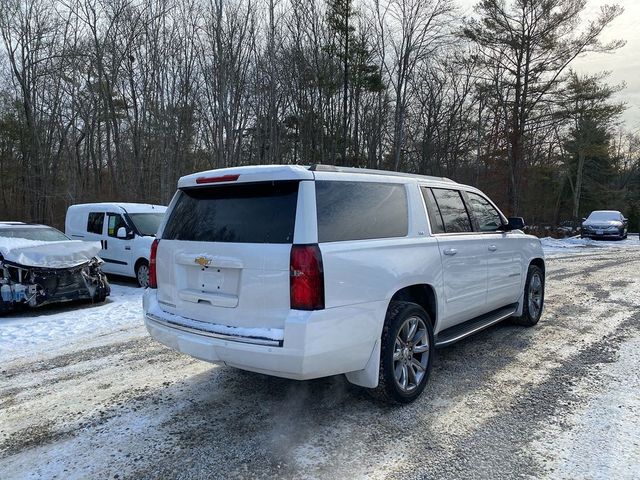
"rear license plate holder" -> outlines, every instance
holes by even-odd
[[[220,290],[223,284],[224,280],[224,274],[218,270],[206,269],[201,274],[201,284],[203,290],[213,291]]]

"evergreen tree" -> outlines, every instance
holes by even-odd
[[[613,159],[610,154],[611,129],[615,121],[625,108],[623,104],[612,101],[612,97],[621,87],[608,85],[602,81],[606,75],[580,76],[571,71],[566,88],[560,95],[558,102],[560,106],[559,113],[568,123],[568,138],[565,147],[569,154],[568,161],[569,181],[572,192],[572,217],[577,220],[581,211],[581,201],[585,195],[590,201],[589,207],[598,208],[602,202],[607,202],[607,197],[613,193],[609,186],[614,171]]]
[[[364,32],[358,32],[355,25],[357,17],[353,4],[353,0],[328,0],[327,22],[335,41],[328,46],[328,50],[340,64],[341,68],[342,101],[341,110],[340,158],[339,163],[346,164],[349,150],[353,150],[350,140],[350,123],[354,115],[356,124],[358,119],[361,92],[376,92],[382,90],[384,86],[376,65],[372,63],[372,55],[367,44],[367,38]],[[357,142],[355,148],[357,154]]]

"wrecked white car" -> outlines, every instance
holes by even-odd
[[[107,280],[100,267],[103,262],[97,255],[101,247],[99,242],[88,242],[71,240],[58,230],[44,225],[28,224],[17,222],[0,222],[0,314],[21,306],[36,307],[52,303],[80,300],[90,300],[94,302],[103,302],[110,293],[110,288]]]

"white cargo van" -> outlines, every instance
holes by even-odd
[[[135,277],[140,286],[144,287],[148,286],[149,270],[149,251],[159,226],[163,219],[167,207],[159,205],[130,203],[93,203],[75,205],[68,207],[65,224],[65,234],[71,238],[92,241],[100,241],[102,246],[99,256],[105,262],[102,267],[104,273]]]
[[[344,373],[350,382],[369,388],[391,401],[408,402],[417,398],[428,380],[434,347],[445,346],[512,316],[517,324],[533,327],[541,316],[544,299],[544,258],[539,239],[522,233],[522,218],[507,219],[480,190],[442,178],[325,166],[255,166],[204,172],[183,177],[151,249],[150,282],[143,299],[146,326],[153,337],[174,349],[200,359],[272,375],[302,380]]]

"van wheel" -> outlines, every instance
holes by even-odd
[[[145,260],[141,260],[137,265],[135,270],[136,278],[138,285],[143,288],[147,288],[149,283],[149,263]]]
[[[426,311],[416,303],[404,302],[392,302],[387,312],[381,340],[381,352],[379,382],[378,387],[370,392],[375,396],[391,403],[409,403],[418,398],[426,386],[430,374],[434,351],[433,330],[431,319]]]
[[[544,274],[541,268],[535,265],[530,265],[528,271],[525,284],[523,312],[522,316],[512,318],[513,322],[519,325],[529,327],[537,324],[541,316],[544,305],[544,287],[545,281]]]

